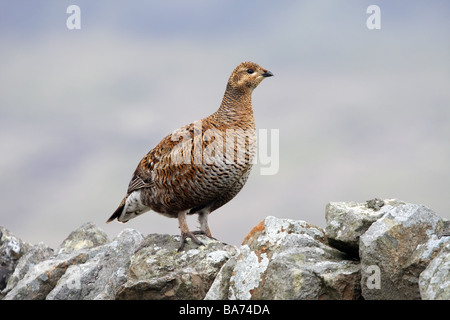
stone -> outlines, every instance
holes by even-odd
[[[18,284],[20,280],[24,278],[29,271],[36,265],[50,258],[54,254],[53,250],[42,242],[40,242],[29,249],[21,258],[18,262],[12,274],[7,283],[6,288],[2,291],[3,296],[13,289]]]
[[[205,246],[198,246],[189,240],[181,252],[176,251],[179,245],[179,237],[170,235],[150,234],[144,240],[131,258],[129,268],[127,272],[128,280],[119,290],[115,298],[120,299],[187,299],[192,300],[203,299],[220,269],[236,252],[236,248],[204,236],[198,236]]]
[[[424,271],[420,274],[419,281],[420,295],[423,300],[450,300],[450,243],[447,243],[432,260]]]
[[[439,238],[444,237],[450,236],[450,222],[449,220],[445,220],[444,222],[444,226],[442,230],[437,234]]]
[[[71,232],[69,236],[63,241],[59,248],[58,253],[68,253],[82,249],[87,249],[99,246],[105,244],[109,241],[107,234],[101,229],[91,222],[87,222],[75,230]]]
[[[388,211],[393,207],[404,204],[404,202],[394,199],[381,200],[376,198],[363,203],[351,202],[331,202],[326,205],[326,225],[325,232],[330,245],[349,254],[354,257],[358,257],[359,253],[359,239],[373,223],[383,216]]]
[[[91,223],[86,223],[71,233],[63,242],[56,253],[43,244],[36,245],[22,257],[7,286],[4,299],[112,299],[120,285],[126,281],[125,273],[130,257],[143,238],[137,231],[126,229],[119,234],[112,242],[109,243],[105,232]]]
[[[8,280],[15,269],[17,265],[19,260],[32,246],[18,238],[14,235],[7,229],[0,226],[0,292],[6,287]]]
[[[137,247],[144,238],[137,230],[125,229],[109,243],[103,245],[90,248],[90,250],[82,249],[77,250],[76,252],[87,252],[89,257],[85,262],[77,264],[72,264],[66,271],[46,298],[48,300],[109,300],[114,299],[116,293],[120,286],[127,281],[126,273],[129,263],[130,258]]]
[[[254,228],[244,240],[235,259],[228,262],[221,270],[206,296],[207,300],[216,298],[245,300],[258,299],[358,299],[360,295],[360,280],[359,265],[357,261],[349,260],[347,255],[328,245],[324,231],[320,228],[302,221],[296,221],[288,219],[280,219],[269,216]]]
[[[232,276],[237,262],[236,255],[234,255],[223,265],[218,273],[215,278],[212,284],[204,298],[204,300],[228,300],[229,296],[230,280]],[[238,249],[236,249],[236,254],[238,254]]]
[[[87,259],[87,254],[83,252],[76,252],[69,255],[66,255],[43,261],[30,268],[23,278],[19,280],[17,284],[9,291],[3,299],[6,300],[44,300],[55,286],[57,282],[65,272],[69,266],[85,262]]]
[[[183,251],[178,252],[180,237],[164,234],[152,234],[145,236],[133,229],[125,229],[110,241],[104,231],[90,222],[74,229],[55,251],[43,243],[29,245],[0,226],[0,284],[3,288],[0,298],[5,300],[32,299],[64,300],[163,299],[205,299],[209,300],[292,299],[450,299],[450,222],[440,217],[427,207],[395,200],[373,199],[365,203],[330,203],[327,207],[327,230],[300,220],[282,219],[269,216],[251,230],[238,248],[201,235],[197,236],[206,244],[199,247],[189,238]],[[353,254],[356,247],[360,254]]]
[[[444,237],[440,238],[436,235],[441,232],[444,226],[444,220],[427,207],[415,204],[405,204],[384,209],[386,213],[382,217],[372,224],[369,228],[360,238],[359,254],[361,261],[361,286],[364,299],[386,299],[390,300],[407,299],[420,299],[419,278],[421,273],[449,240]],[[378,270],[378,286],[371,285],[374,274],[368,270]]]

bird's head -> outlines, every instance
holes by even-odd
[[[251,91],[256,88],[259,84],[264,78],[274,76],[271,72],[263,68],[257,64],[253,62],[243,62],[235,68],[228,81],[228,85],[235,89],[240,90],[249,90]]]

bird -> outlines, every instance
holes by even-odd
[[[171,218],[177,218],[181,233],[178,251],[182,251],[188,238],[198,245],[204,245],[195,235],[204,235],[213,239],[208,223],[208,215],[234,198],[241,191],[249,176],[256,151],[256,131],[251,98],[253,90],[266,78],[274,75],[254,62],[246,61],[239,64],[233,71],[227,82],[225,92],[219,108],[211,115],[177,129],[165,137],[142,158],[133,174],[125,196],[107,222],[108,223],[116,219],[120,222],[124,223],[150,210]],[[186,215],[198,214],[200,230],[191,232],[187,224]]]

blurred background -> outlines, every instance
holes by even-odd
[[[374,198],[397,198],[407,202],[424,204],[441,216],[450,218],[450,5],[449,1],[364,1],[360,0],[282,1],[258,0],[200,1],[115,1],[107,0],[36,1],[10,0],[0,3],[0,224],[31,244],[41,241],[56,248],[71,231],[88,221],[94,222],[113,238],[124,228],[134,228],[144,234],[153,233],[179,234],[178,221],[150,212],[127,223],[105,223],[125,194],[131,176],[141,158],[165,136],[177,128],[211,114],[220,104],[229,75],[240,61],[251,60],[273,72],[275,77],[267,79],[252,94],[257,128],[280,130],[279,172],[274,175],[260,175],[260,165],[255,166],[247,184],[235,199],[212,214],[210,224],[214,237],[237,246],[252,228],[268,215],[305,221],[325,227],[325,205],[331,201],[364,201]],[[81,30],[69,30],[66,25],[68,5],[77,4],[81,10]],[[366,25],[368,5],[377,4],[381,10],[381,30],[369,30]],[[197,226],[196,217],[189,221],[192,230]]]

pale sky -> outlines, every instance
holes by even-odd
[[[164,137],[175,129],[213,113],[220,104],[229,75],[240,61],[252,60],[275,74],[266,80],[253,92],[253,104],[257,129],[279,129],[279,171],[273,175],[260,175],[260,165],[255,166],[247,184],[237,197],[211,215],[210,226],[215,238],[238,245],[249,231],[268,215],[304,221],[325,227],[325,205],[331,201],[365,201],[375,197],[400,199],[407,202],[424,204],[443,217],[450,218],[450,40],[450,3],[446,1],[411,2],[407,1],[214,1],[33,1],[0,1],[0,203],[0,224],[31,244],[42,241],[56,248],[70,232],[87,221],[93,221],[113,238],[124,228],[134,228],[144,234],[155,233],[179,234],[177,221],[149,212],[125,224],[104,224],[124,196],[130,178],[140,159]],[[379,5],[381,12],[381,30],[369,30],[366,25],[368,5]],[[68,5],[80,6],[81,30],[69,30],[66,25]],[[189,221],[192,230],[198,226],[195,218]]]

